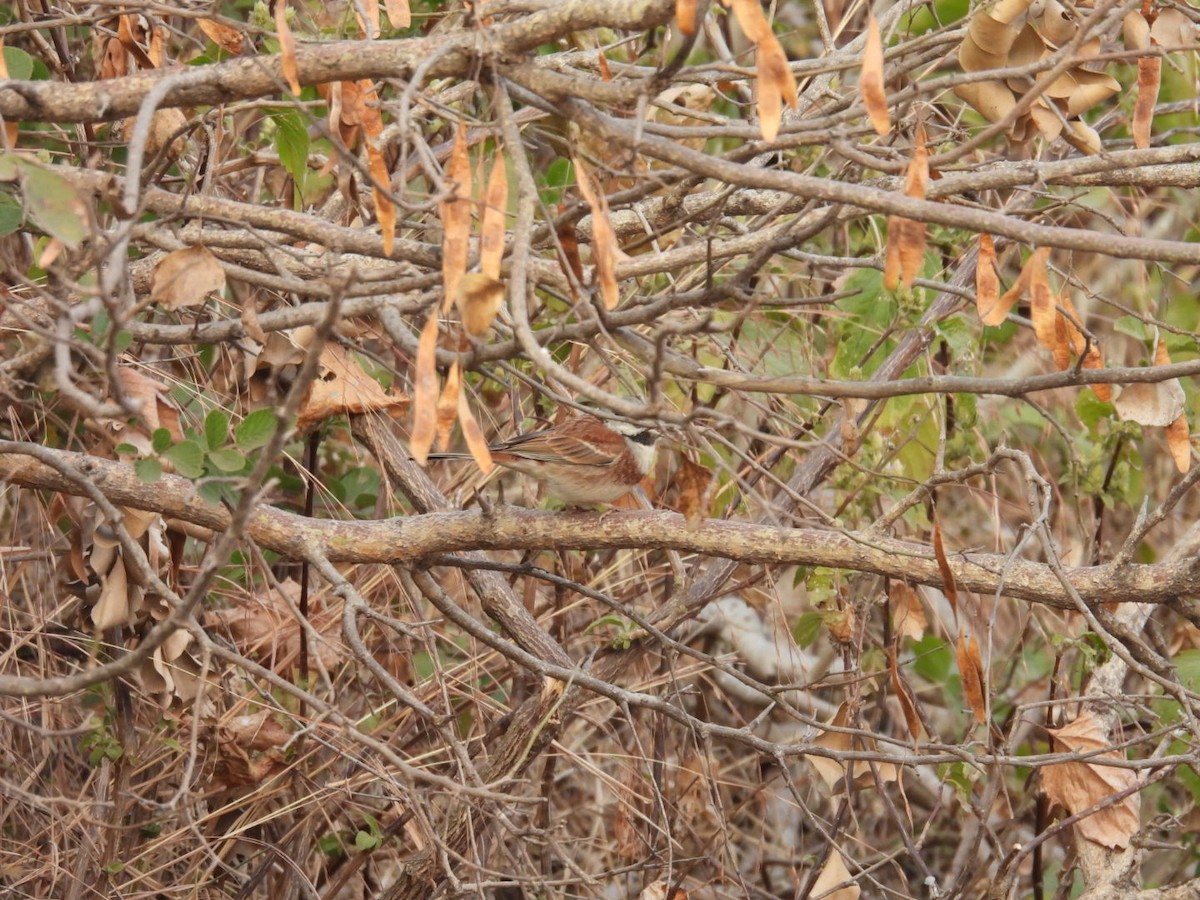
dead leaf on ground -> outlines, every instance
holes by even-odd
[[[223,291],[226,285],[225,273],[216,257],[204,246],[192,246],[169,253],[156,265],[151,280],[151,299],[169,309],[175,309],[204,304],[211,293]]]
[[[1102,760],[1124,760],[1124,755],[1118,751],[1108,750],[1086,761],[1053,764],[1042,769],[1042,790],[1052,802],[1067,810],[1072,815],[1094,806],[1121,792],[1138,786],[1137,774],[1132,770],[1105,765]],[[1122,799],[1082,819],[1074,826],[1085,839],[1115,849],[1126,848],[1140,825],[1140,795],[1133,791]],[[1060,729],[1047,729],[1058,748],[1076,752],[1099,751],[1111,746],[1111,741],[1101,721],[1091,712],[1086,712]]]

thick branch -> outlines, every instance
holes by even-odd
[[[347,80],[386,78],[410,79],[419,65],[430,62],[422,71],[428,79],[467,73],[477,60],[493,56],[518,57],[571,32],[602,26],[622,30],[644,30],[666,22],[675,5],[664,0],[566,0],[516,21],[413,39],[386,41],[343,41],[299,46],[295,52],[299,83],[309,85]],[[0,117],[9,121],[99,122],[133,116],[156,85],[167,77],[178,80],[161,102],[159,108],[212,105],[285,93],[286,87],[280,55],[244,57],[183,72],[178,69],[156,70],[97,82],[70,84],[46,81],[7,81],[0,88]]]
[[[293,559],[305,559],[311,547],[334,562],[381,562],[414,561],[430,555],[475,550],[528,549],[670,549],[749,563],[821,566],[870,573],[938,586],[942,580],[929,547],[889,538],[862,538],[840,533],[711,520],[690,528],[682,516],[666,512],[550,513],[507,507],[488,515],[471,511],[411,516],[376,522],[319,520],[261,506],[247,522],[246,535],[262,546]],[[171,475],[149,485],[138,479],[130,465],[60,450],[61,458],[84,474],[115,504],[154,511],[219,531],[229,527],[229,512],[200,499],[192,481]],[[1066,569],[1071,584],[1087,603],[1124,601],[1162,603],[1200,592],[1200,573],[1190,561],[1152,565],[1128,565],[1116,571],[1104,566]],[[959,589],[1018,598],[1061,608],[1074,608],[1049,565],[992,554],[962,553],[949,560]],[[80,488],[49,467],[36,463],[10,445],[0,459],[0,481],[79,495]]]

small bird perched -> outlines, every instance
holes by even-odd
[[[657,436],[653,431],[634,424],[618,421],[606,424],[591,416],[575,416],[549,428],[523,434],[490,446],[493,461],[499,465],[531,476],[544,483],[548,494],[568,505],[581,505],[611,502],[632,491],[648,473],[654,457]],[[430,453],[430,459],[463,459],[471,457],[464,453]]]

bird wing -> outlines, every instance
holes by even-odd
[[[527,433],[496,446],[491,449],[515,454],[529,459],[573,465],[603,467],[612,465],[623,447],[604,446],[594,439],[587,439],[576,429],[560,427]]]

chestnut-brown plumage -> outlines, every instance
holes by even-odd
[[[655,435],[652,431],[625,422],[614,422],[610,426],[590,416],[575,416],[553,427],[523,434],[491,446],[492,458],[497,464],[531,476],[543,482],[549,495],[569,505],[605,503],[618,499],[636,487],[648,472],[654,456]],[[467,458],[467,454],[431,454],[431,458]]]

